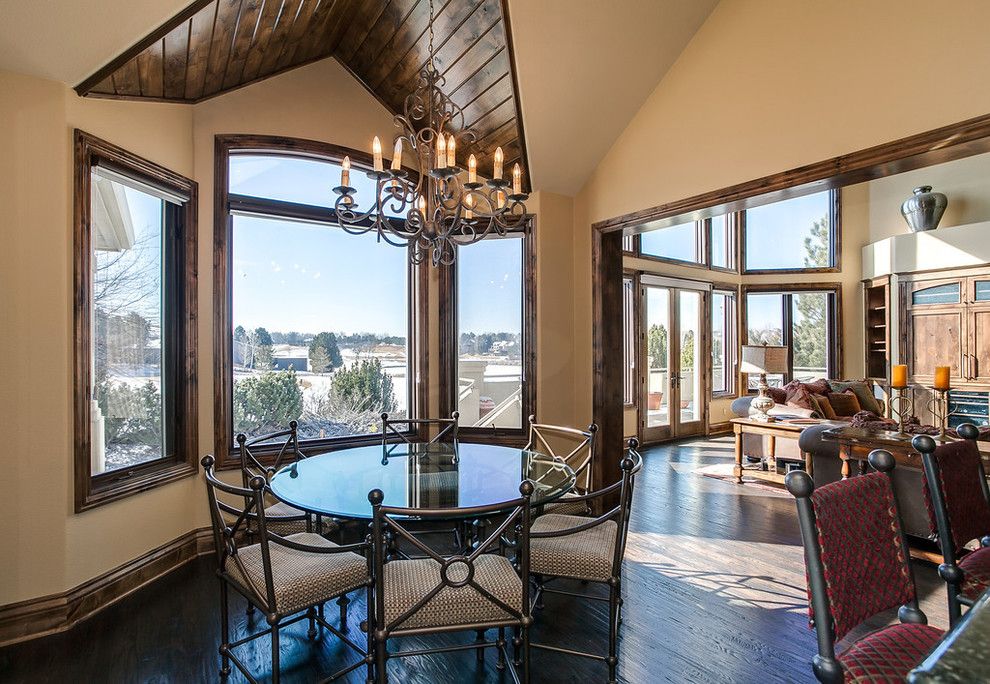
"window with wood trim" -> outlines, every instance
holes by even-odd
[[[704,267],[716,270],[736,272],[736,228],[738,221],[736,214],[721,214],[709,218],[683,221],[661,228],[648,231],[639,235],[639,256],[664,261]],[[634,237],[629,235],[624,241]]]
[[[736,359],[738,344],[736,317],[736,295],[734,291],[713,289],[711,297],[711,340],[712,370],[711,385],[713,397],[735,395]]]
[[[768,375],[768,382],[773,385],[780,385],[795,379],[807,382],[820,378],[837,378],[841,369],[839,335],[840,287],[836,285],[822,285],[790,290],[746,288],[745,309],[747,344],[759,344],[782,345],[788,347],[790,369],[788,373],[774,376]],[[749,376],[748,389],[752,390],[757,386],[758,376]]]
[[[381,440],[381,412],[399,418],[416,414],[419,347],[414,333],[418,322],[419,278],[406,249],[378,241],[374,230],[360,235],[343,229],[336,220],[330,188],[339,183],[342,157],[349,154],[355,170],[371,164],[361,153],[317,142],[222,135],[217,144],[218,177],[224,180],[218,199],[217,253],[223,255],[217,282],[217,438],[218,452],[230,455],[237,433],[253,438],[286,428],[290,421],[297,420],[300,442],[312,450]],[[364,195],[374,191],[362,172],[351,170],[354,183],[368,182]]]
[[[535,263],[532,224],[530,220],[519,230],[511,231],[504,237],[489,237],[477,243],[457,247],[456,263],[441,270],[441,310],[443,329],[441,387],[447,388],[441,411],[445,416],[456,409],[460,415],[459,436],[463,439],[524,438],[528,415],[535,412]]]
[[[772,203],[746,210],[743,214],[744,273],[775,272],[830,272],[839,270],[840,215],[838,190],[829,190]]]
[[[75,508],[78,512],[195,473],[197,455],[196,326],[196,219],[197,183],[107,142],[75,130],[74,239],[74,338]]]

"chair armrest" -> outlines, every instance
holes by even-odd
[[[345,545],[325,546],[314,546],[294,541],[268,531],[267,537],[269,542],[299,551],[310,553],[316,553],[329,554],[349,552],[362,553],[370,548],[370,543],[367,541]]]
[[[576,526],[562,530],[542,532],[536,532],[530,531],[530,539],[539,538],[563,537],[594,528],[615,517],[620,512],[620,507],[617,506],[603,515]]]

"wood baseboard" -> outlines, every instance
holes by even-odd
[[[726,422],[712,423],[708,425],[708,436],[732,433],[733,429],[731,422],[725,421]]]
[[[178,568],[198,556],[214,550],[211,528],[200,528],[189,532],[120,566],[65,592],[0,606],[0,647],[34,638],[64,631],[151,582]]]

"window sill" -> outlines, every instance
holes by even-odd
[[[77,487],[75,513],[82,512],[156,488],[162,485],[194,475],[198,472],[198,467],[195,463],[187,461],[172,461],[162,464],[156,464],[133,470],[133,475],[106,473],[90,478],[88,487]]]

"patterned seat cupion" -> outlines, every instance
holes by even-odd
[[[442,627],[509,620],[514,618],[470,584],[462,586],[445,586],[424,605],[400,623],[394,625],[395,629]],[[385,620],[391,629],[395,621],[441,584],[441,565],[433,558],[392,561],[384,564],[384,586]],[[522,580],[506,557],[483,553],[475,561],[472,581],[503,603],[518,612],[522,602]],[[448,578],[457,584],[468,579],[469,570],[465,563],[455,562],[448,565]]]
[[[967,555],[959,562],[959,566],[962,570],[964,579],[961,588],[961,593],[966,597],[974,600],[980,597],[984,591],[990,588],[990,547],[983,547]]]
[[[312,553],[289,548],[273,542],[269,542],[275,601],[274,610],[285,616],[309,606],[320,603],[365,584],[368,579],[366,558],[351,552],[330,553]],[[264,567],[260,544],[255,544],[238,549],[236,554],[227,559],[225,570],[237,582],[253,592],[263,605],[267,603]],[[336,545],[315,533],[290,534],[287,539],[310,546],[332,547]]]
[[[307,532],[306,519],[291,519],[303,515],[303,511],[283,502],[277,502],[265,508],[266,526],[269,531],[282,536]],[[312,528],[314,532],[319,532],[323,534],[328,534],[338,528],[337,524],[327,517],[321,516],[321,530],[316,529],[315,517],[314,515]]]
[[[895,624],[868,635],[858,641],[837,657],[845,671],[845,682],[876,684],[902,684],[911,670],[919,664],[943,635],[942,631],[928,625],[916,624]]]
[[[596,581],[608,581],[612,575],[617,529],[616,522],[608,520],[594,527],[568,535],[532,539],[530,560],[532,573],[557,577],[564,577]],[[588,523],[589,518],[552,513],[538,517],[532,526],[531,532],[561,532]]]
[[[590,510],[585,500],[573,501],[567,501],[578,495],[571,493],[567,493],[555,502],[546,505],[545,512],[563,515],[583,516],[588,514]]]

